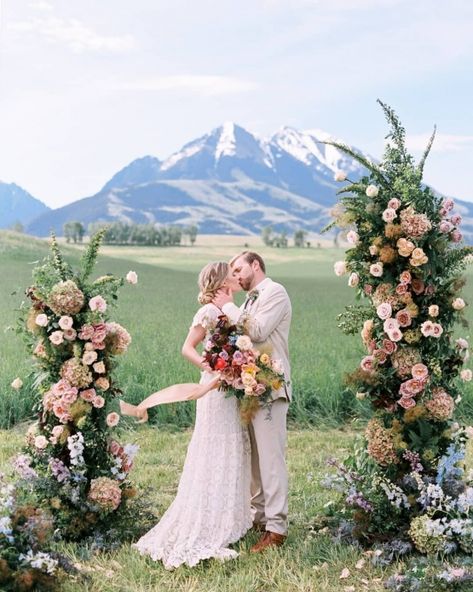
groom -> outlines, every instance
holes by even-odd
[[[251,487],[253,523],[255,528],[264,532],[259,541],[251,548],[251,552],[259,552],[271,547],[282,545],[287,535],[288,489],[288,481],[285,457],[286,439],[286,419],[291,393],[288,341],[292,310],[288,294],[283,286],[266,277],[264,260],[257,253],[245,251],[231,259],[230,265],[233,274],[247,293],[247,299],[240,309],[234,304],[232,296],[222,289],[218,292],[213,302],[234,323],[244,314],[248,319],[248,332],[255,346],[266,344],[270,347],[272,357],[282,362],[286,383],[281,389],[272,392],[273,400],[270,419],[267,409],[259,408],[249,427],[252,455],[252,483]]]

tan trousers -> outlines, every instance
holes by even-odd
[[[271,419],[267,419],[268,410],[263,408],[258,411],[249,426],[249,430],[251,445],[251,455],[252,481],[251,486],[253,522],[265,525],[266,530],[283,535],[287,534],[288,495],[288,478],[286,462],[286,449],[287,435],[286,418],[289,404],[287,400],[280,398],[272,402]]]

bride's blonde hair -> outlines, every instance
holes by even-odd
[[[200,291],[198,297],[199,303],[203,305],[210,303],[213,299],[217,291],[222,288],[229,274],[229,264],[225,262],[214,262],[206,265],[200,272],[198,280],[198,284]]]

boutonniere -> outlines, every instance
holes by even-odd
[[[257,290],[251,290],[248,294],[248,302],[249,304],[253,304],[255,302],[259,295],[259,291]]]

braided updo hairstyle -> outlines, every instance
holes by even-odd
[[[213,299],[217,291],[222,288],[229,274],[229,264],[225,262],[214,262],[206,265],[200,272],[198,280],[198,284],[200,291],[198,297],[199,303],[203,305],[210,303]]]

